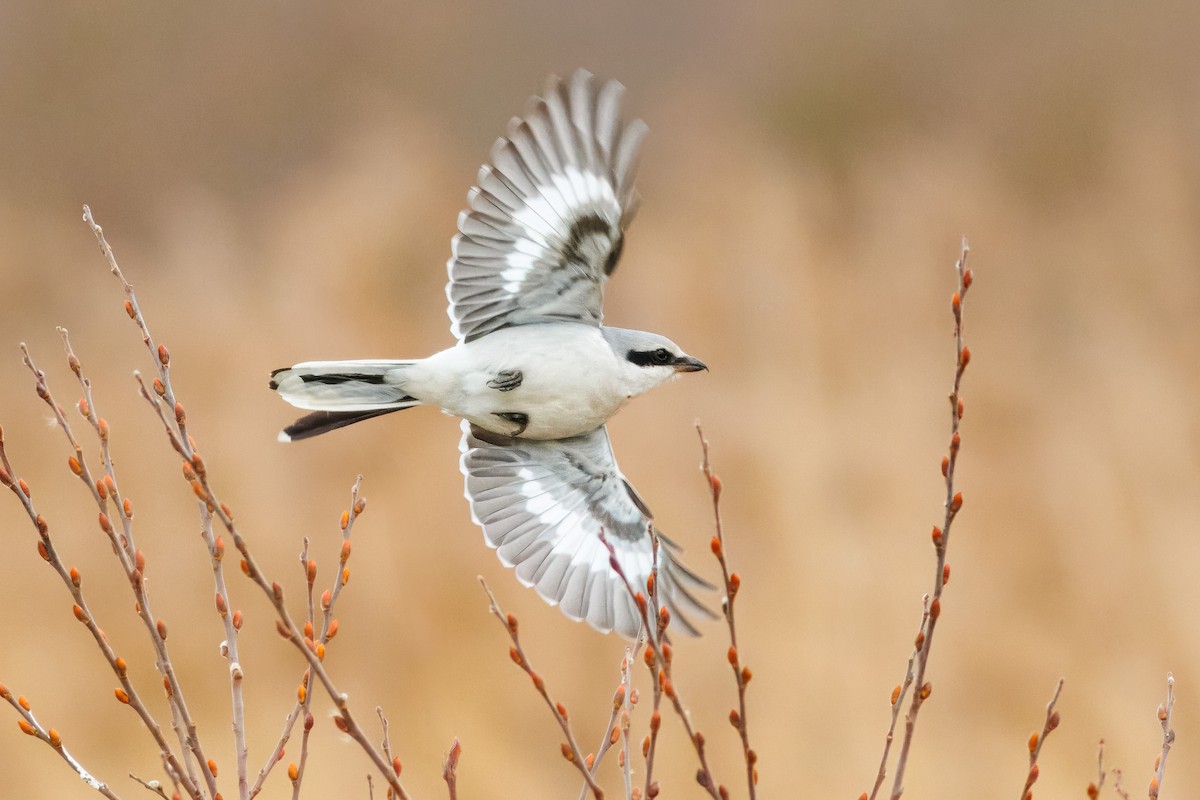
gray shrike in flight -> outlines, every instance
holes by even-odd
[[[617,466],[604,423],[631,399],[684,372],[705,370],[705,364],[659,334],[602,326],[602,292],[622,250],[623,236],[639,202],[633,185],[639,147],[647,128],[641,121],[623,122],[619,106],[624,87],[614,81],[599,83],[581,69],[566,82],[552,78],[543,98],[534,97],[524,118],[514,118],[480,170],[453,240],[446,294],[455,346],[420,360],[313,361],[274,371],[270,385],[290,404],[313,412],[283,430],[281,441],[303,439],[376,416],[419,405],[434,406],[463,419],[460,464],[472,516],[503,563],[569,617],[633,639],[642,621],[598,534],[603,531],[631,585],[643,588],[652,568],[651,513]],[[686,613],[713,614],[694,597],[697,589],[712,587],[677,560],[678,547],[660,534],[658,590],[680,628],[696,633]]]

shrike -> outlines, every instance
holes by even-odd
[[[602,326],[602,300],[605,283],[615,267],[639,199],[633,186],[638,150],[647,128],[640,120],[624,123],[619,110],[623,87],[614,80],[598,84],[582,69],[565,82],[552,77],[543,98],[534,97],[525,116],[511,120],[507,137],[497,140],[460,217],[448,267],[448,311],[457,345],[421,360],[308,361],[273,373],[270,386],[292,405],[313,411],[281,432],[281,441],[300,440],[369,418],[418,405],[434,406],[463,419],[460,465],[473,518],[506,566],[515,567],[517,578],[571,618],[632,638],[639,633],[641,618],[598,535],[603,531],[632,586],[643,589],[652,567],[651,512],[618,469],[604,423],[631,399],[680,374],[708,368],[660,334]],[[695,633],[687,613],[712,614],[695,596],[696,589],[711,587],[676,559],[678,547],[660,534],[658,592],[680,627]]]

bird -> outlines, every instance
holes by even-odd
[[[605,423],[631,399],[682,374],[709,369],[661,334],[603,326],[603,294],[640,201],[634,185],[640,147],[648,129],[640,119],[625,122],[621,108],[624,86],[580,69],[564,80],[554,76],[493,145],[458,218],[447,268],[448,314],[456,344],[424,359],[303,362],[271,373],[270,387],[292,405],[312,412],[282,430],[280,441],[296,441],[414,406],[433,406],[461,418],[460,465],[472,518],[506,567],[569,618],[633,640],[643,629],[642,615],[629,589],[643,590],[656,564],[658,597],[671,613],[674,627],[697,635],[692,616],[716,617],[698,595],[714,587],[679,560],[680,547],[655,528],[651,511],[618,467]]]

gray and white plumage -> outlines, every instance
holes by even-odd
[[[565,82],[552,78],[544,96],[534,98],[525,116],[511,120],[507,136],[496,141],[459,218],[448,266],[448,311],[457,345],[425,359],[305,362],[273,373],[271,384],[289,403],[314,412],[285,429],[281,440],[305,438],[375,416],[418,405],[432,405],[464,419],[460,464],[472,515],[503,562],[567,616],[633,638],[641,627],[636,609],[598,534],[603,531],[630,583],[643,588],[651,570],[653,521],[648,509],[618,469],[604,425],[628,400],[679,374],[707,368],[668,339],[653,333],[602,326],[603,289],[616,264],[638,201],[633,185],[638,149],[647,129],[640,121],[624,122],[620,114],[621,85],[612,81],[598,84],[582,69]],[[709,585],[677,561],[677,546],[655,531],[659,540],[659,592],[683,630],[696,632],[687,614],[712,614],[694,595]]]

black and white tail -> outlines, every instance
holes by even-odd
[[[307,362],[274,371],[269,386],[291,405],[314,412],[289,425],[279,436],[280,441],[294,441],[312,437],[356,422],[418,405],[420,401],[406,393],[404,374],[413,361],[375,360]]]

